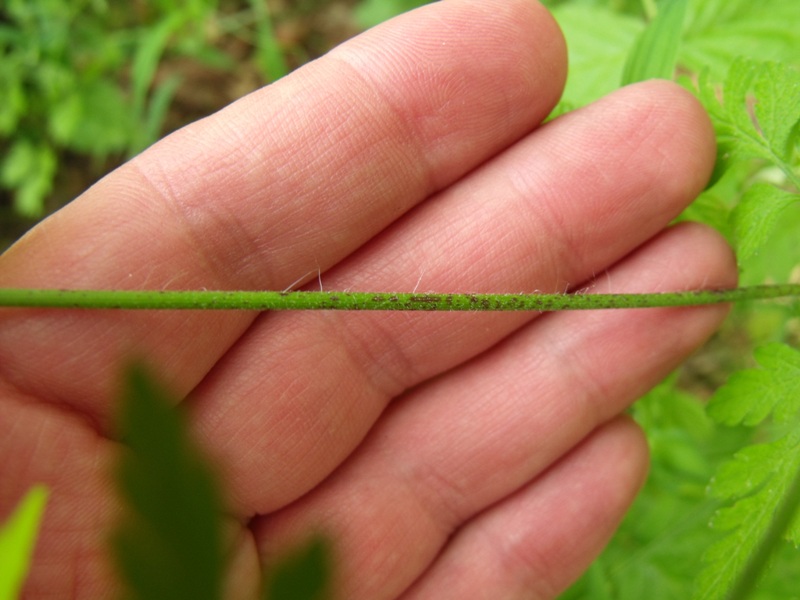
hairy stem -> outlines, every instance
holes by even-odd
[[[384,310],[407,311],[540,311],[614,309],[695,306],[786,297],[800,298],[800,283],[746,287],[720,290],[696,290],[667,293],[619,294],[560,294],[396,293],[289,291],[161,291],[25,289],[0,289],[0,306],[12,307],[112,309],[219,310]]]

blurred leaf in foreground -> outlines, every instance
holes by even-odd
[[[117,467],[118,492],[124,505],[123,517],[112,539],[119,570],[127,589],[127,597],[151,600],[189,598],[196,600],[220,598],[223,567],[221,532],[221,505],[214,478],[189,437],[183,418],[173,401],[153,382],[142,368],[136,366],[128,374],[121,412],[120,435],[125,446]]]
[[[328,584],[330,577],[330,553],[329,546],[324,538],[316,537],[306,545],[295,552],[283,556],[274,567],[266,582],[264,600],[323,600],[329,597]]]
[[[30,566],[38,529],[44,510],[48,492],[44,486],[38,485],[29,490],[17,508],[0,530],[0,593],[0,600],[14,600],[19,594]]]

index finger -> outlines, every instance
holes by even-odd
[[[7,251],[0,262],[0,285],[10,287],[283,289],[306,274],[335,264],[417,203],[452,182],[535,127],[556,103],[565,79],[565,49],[559,29],[540,4],[526,0],[449,0],[409,13],[351,41],[294,74],[169,137],[111,175]],[[253,320],[249,314],[87,313],[76,311],[5,311],[0,314],[0,375],[22,392],[76,407],[102,418],[109,393],[113,392],[120,361],[133,352],[165,368],[177,393],[187,393]]]

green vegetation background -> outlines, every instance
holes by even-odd
[[[0,250],[44,216],[65,203],[109,170],[170,131],[207,114],[313,58],[362,29],[425,2],[408,0],[154,0],[125,3],[97,0],[2,0],[0,7],[0,91]],[[731,456],[756,441],[762,449],[800,429],[797,413],[769,418],[770,408],[757,408],[761,418],[737,418],[706,411],[706,403],[725,407],[741,395],[758,407],[761,391],[773,389],[752,373],[776,373],[794,386],[780,392],[800,403],[800,363],[783,349],[800,346],[800,310],[797,302],[737,307],[717,337],[631,410],[647,431],[652,451],[652,469],[647,485],[607,550],[564,598],[711,598],[717,596],[697,581],[709,548],[725,539],[725,527],[742,530],[722,508],[747,495],[743,472],[738,475]],[[786,166],[796,175],[798,162],[796,118],[800,104],[800,1],[689,0],[675,79],[694,91],[706,80],[707,106],[714,106],[713,93],[741,88],[746,93],[775,79],[772,110],[777,121],[788,119]],[[797,187],[773,161],[749,155],[720,169],[721,178],[683,216],[715,225],[739,249],[742,284],[800,281],[800,206]],[[619,87],[626,59],[634,43],[660,5],[653,0],[549,0],[548,4],[565,31],[570,50],[570,74],[560,111],[580,107]],[[771,561],[769,573],[752,597],[759,599],[800,599],[800,556],[793,544],[783,544]],[[745,130],[733,124],[733,133],[717,128],[721,149],[728,134],[734,156]],[[800,456],[799,441],[780,447],[795,462]],[[720,480],[741,483],[742,489],[728,493],[718,484]],[[733,374],[740,380],[751,377],[749,396],[743,383],[724,385]],[[748,213],[748,195],[761,201],[755,215]],[[725,123],[725,108],[716,107],[715,124]],[[771,482],[760,481],[753,489],[770,491]],[[756,518],[752,507],[743,520]],[[742,55],[754,63],[736,62]]]

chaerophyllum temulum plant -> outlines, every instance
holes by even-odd
[[[585,104],[623,84],[653,77],[675,78],[700,98],[714,122],[719,150],[714,182],[681,218],[703,221],[718,228],[736,248],[745,286],[729,290],[686,290],[655,294],[480,294],[264,291],[0,290],[0,306],[81,308],[89,310],[135,309],[270,310],[461,310],[465,311],[614,309],[735,303],[736,328],[757,342],[752,361],[736,359],[725,384],[712,385],[710,398],[686,388],[677,372],[639,402],[632,412],[648,433],[654,458],[651,479],[606,552],[563,598],[786,598],[800,574],[800,515],[800,352],[796,348],[800,335],[800,147],[800,35],[792,24],[800,22],[800,4],[773,0],[758,4],[741,0],[672,0],[619,3],[618,10],[600,2],[552,2],[554,13],[566,32],[573,67],[563,101],[554,116]],[[135,453],[119,467],[120,495],[127,500],[138,527],[121,528],[114,540],[123,578],[142,597],[167,597],[183,580],[137,579],[139,573],[159,570],[157,558],[137,550],[142,532],[170,536],[156,525],[169,516],[169,504],[159,503],[165,514],[147,514],[135,506],[137,480],[151,476],[175,479],[144,443],[136,454],[137,427],[162,422],[163,444],[158,454],[173,453],[184,474],[186,502],[195,501],[206,534],[181,547],[181,531],[162,543],[180,551],[186,575],[199,568],[207,578],[197,581],[204,597],[219,597],[221,568],[213,477],[203,468],[203,460],[185,448],[179,416],[142,399],[161,395],[140,369],[132,370],[128,383],[127,436]],[[277,570],[270,597],[280,597],[310,570],[321,575],[305,597],[323,597],[325,586],[325,542],[318,543]],[[152,411],[147,414],[134,413],[133,406]]]
[[[687,366],[637,403],[632,412],[648,433],[653,459],[650,479],[615,539],[585,577],[564,598],[784,598],[794,596],[800,568],[800,521],[797,513],[800,464],[800,353],[797,349],[800,302],[796,299],[764,305],[736,305],[732,316],[712,344],[714,367]],[[616,73],[632,81],[629,70],[639,59],[624,55],[632,42],[640,57],[647,38],[655,52],[676,57],[664,76],[675,79],[700,97],[713,122],[718,144],[718,161],[712,184],[681,217],[711,224],[727,237],[736,250],[742,283],[753,284],[800,279],[800,69],[800,34],[791,24],[800,20],[800,4],[771,1],[756,5],[738,0],[690,0],[686,2],[641,2],[645,13],[657,12],[644,34],[628,12],[607,10],[604,3],[560,3],[553,9],[569,40],[572,70],[563,102],[569,107],[580,106],[607,92]],[[733,372],[727,380],[698,385],[697,381],[719,371]],[[754,360],[745,357],[755,345]]]

